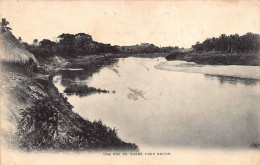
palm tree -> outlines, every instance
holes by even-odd
[[[12,30],[9,26],[8,28],[7,25],[10,23],[5,19],[7,18],[2,18],[2,22],[0,22],[1,26],[1,31],[4,32]]]

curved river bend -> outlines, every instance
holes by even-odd
[[[93,94],[85,97],[81,97],[73,95],[68,97],[68,101],[74,106],[73,110],[85,118],[91,121],[100,119],[107,125],[118,130],[119,137],[128,142],[133,142],[141,147],[166,147],[170,148],[177,147],[203,147],[248,148],[253,145],[260,143],[259,137],[260,107],[260,84],[258,80],[243,78],[236,78],[232,76],[216,76],[208,75],[205,71],[205,66],[199,66],[204,68],[203,74],[182,72],[182,70],[169,71],[158,69],[158,64],[179,64],[180,62],[167,62],[162,58],[147,59],[145,58],[122,58],[116,63],[110,66],[105,66],[91,76],[87,75],[84,70],[78,70],[64,71],[54,77],[54,83],[61,93],[70,82],[76,82],[85,83],[90,86],[116,92]],[[243,66],[235,66],[243,72]],[[189,65],[191,68],[196,66]],[[224,72],[228,72],[227,68]]]

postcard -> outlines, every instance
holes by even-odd
[[[115,1],[51,0],[47,1],[11,0],[0,0],[1,27],[0,40],[1,83],[0,87],[1,111],[1,165],[54,165],[121,164],[242,164],[259,164],[260,160],[260,31],[260,2],[256,0],[248,1],[149,1],[121,0]]]

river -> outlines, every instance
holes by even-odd
[[[91,76],[83,70],[79,69],[69,70],[63,71],[54,77],[54,83],[61,93],[72,82],[77,82],[84,83],[90,86],[116,92],[93,94],[85,97],[81,97],[73,95],[67,95],[69,101],[74,107],[74,111],[86,119],[91,121],[101,119],[103,123],[112,128],[117,128],[119,137],[124,141],[136,143],[140,148],[145,147],[159,147],[174,148],[178,147],[207,148],[248,148],[254,144],[258,145],[260,142],[259,121],[260,123],[260,84],[259,80],[246,77],[242,77],[250,74],[243,74],[239,79],[236,74],[232,77],[234,68],[240,72],[247,72],[251,71],[242,66],[216,66],[188,65],[188,68],[196,68],[194,72],[190,69],[175,69],[173,67],[189,63],[176,61],[167,62],[162,58],[130,58],[120,58],[117,62],[112,65],[103,67]],[[224,73],[213,74],[212,67],[219,71],[221,67],[225,68]],[[197,67],[202,68],[203,72],[198,71]],[[254,69],[259,70],[259,67],[251,67]],[[173,68],[169,68],[170,64]]]

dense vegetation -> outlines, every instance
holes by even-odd
[[[20,148],[33,149],[39,149],[39,148],[43,149],[50,148],[57,139],[58,133],[58,112],[55,106],[51,101],[46,99],[46,100],[41,101],[37,104],[32,107],[20,110],[20,114],[22,118],[18,126],[18,133],[17,133],[19,141]]]
[[[39,43],[37,39],[34,40],[33,44],[30,45],[24,42],[23,44],[29,51],[35,55],[37,59],[43,59],[56,55],[63,57],[73,57],[86,55],[104,53],[117,53],[118,51],[115,46],[111,46],[110,44],[106,44],[100,43],[93,41],[91,36],[87,34],[83,33],[79,33],[74,35],[72,34],[62,34],[58,36],[58,41],[55,42],[48,39],[44,39],[40,42]]]
[[[224,34],[221,34],[217,39],[216,37],[208,38],[204,41],[202,43],[198,42],[196,44],[192,46],[192,49],[197,52],[199,51],[203,51],[207,52],[211,51],[230,52],[228,53],[241,52],[257,52],[260,48],[260,36],[259,34],[247,33],[247,34],[240,36],[237,34],[233,34],[228,36]]]
[[[166,57],[167,60],[181,60],[189,62],[194,62],[198,64],[217,65],[244,65],[259,66],[260,64],[259,54],[255,53],[222,53],[202,52],[186,52],[180,53],[182,52],[175,52],[177,53],[173,53],[167,56]]]
[[[124,46],[118,47],[120,53],[134,54],[139,53],[169,53],[181,50],[184,50],[184,48],[179,48],[178,46],[172,47],[173,46],[163,47],[159,47],[153,44],[145,43],[141,43],[143,44],[139,44],[131,46]]]
[[[86,85],[76,84],[72,84],[74,85],[70,85],[63,91],[66,93],[80,95],[87,95],[93,93],[109,93],[109,91],[101,89],[97,89],[93,87],[89,87]]]
[[[38,103],[28,108],[20,110],[20,114],[22,118],[18,125],[17,140],[18,144],[21,149],[32,150],[76,150],[99,149],[137,149],[137,146],[134,144],[124,142],[118,138],[116,128],[112,129],[106,126],[100,121],[89,122],[79,117],[74,119],[76,122],[80,122],[80,127],[78,124],[78,129],[71,129],[67,131],[62,131],[62,129],[66,123],[60,122],[65,114],[60,113],[63,106],[59,101],[55,101],[48,98],[44,98],[43,100],[39,100]]]
[[[224,34],[217,38],[213,37],[207,39],[201,43],[198,42],[194,45],[193,45],[191,50],[187,52],[175,52],[170,54],[165,58],[168,60],[182,60],[190,62],[195,62],[199,64],[220,65],[251,65],[255,66],[256,65],[260,66],[260,56],[259,52],[260,48],[260,34],[247,33],[247,34],[240,36],[236,34],[228,36]]]
[[[150,53],[169,53],[181,50],[184,50],[184,48],[179,48],[178,46],[172,47],[173,46],[164,47],[160,47],[153,45],[155,44],[144,43],[131,46],[111,46],[110,44],[106,44],[94,41],[90,35],[83,33],[73,34],[63,33],[57,37],[57,41],[52,41],[48,39],[44,39],[39,42],[38,39],[34,39],[32,44],[30,44],[23,42],[21,37],[18,37],[18,41],[31,53],[39,60],[44,60],[47,58],[55,56],[55,55],[67,58],[70,57],[74,58],[78,56],[84,56],[96,54],[105,54],[109,53],[114,54],[123,53],[128,54],[145,53],[143,54]],[[6,26],[10,23],[4,18],[2,18],[1,27],[2,32],[10,31],[12,29]]]
[[[38,60],[45,59],[51,57],[55,55],[63,57],[72,57],[74,58],[78,56],[84,56],[96,54],[105,54],[109,53],[114,54],[124,53],[129,54],[144,53],[168,53],[176,51],[183,50],[184,48],[180,49],[178,46],[173,47],[169,46],[170,47],[163,47],[159,48],[153,44],[145,43],[139,45],[129,46],[112,46],[109,44],[105,44],[94,41],[90,35],[83,33],[79,33],[74,35],[72,34],[62,34],[58,36],[58,40],[55,42],[47,39],[43,39],[40,43],[36,38],[30,46],[28,43],[23,42],[23,44],[31,53],[35,55]]]

